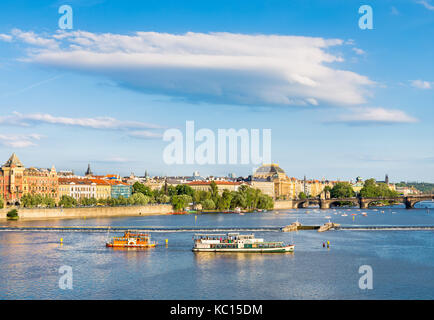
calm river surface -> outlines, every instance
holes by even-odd
[[[315,231],[300,231],[296,233],[268,232],[255,232],[255,237],[296,243],[295,252],[286,254],[256,254],[234,253],[229,254],[195,253],[191,251],[193,234],[185,232],[153,233],[152,238],[163,245],[147,250],[115,250],[105,247],[107,233],[69,232],[0,232],[0,299],[434,299],[434,231],[366,231],[341,230],[322,233]],[[188,227],[281,227],[297,220],[306,225],[320,225],[330,220],[344,226],[361,225],[419,225],[434,226],[434,207],[432,202],[420,204],[431,209],[406,210],[400,207],[363,210],[355,209],[318,210],[313,208],[241,215],[235,214],[207,214],[195,216],[191,215],[36,221],[0,222],[0,225],[21,226],[75,226]],[[373,271],[373,290],[363,290],[359,289],[359,268],[363,265],[370,265]],[[73,275],[73,290],[59,289],[59,268],[64,265],[72,267]],[[330,241],[330,249],[321,247],[324,241]],[[367,216],[361,216],[360,212],[366,212]],[[163,243],[168,239],[168,247]]]

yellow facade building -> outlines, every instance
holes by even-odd
[[[107,199],[111,197],[111,184],[107,181],[103,179],[88,179],[91,181],[96,184],[96,189],[95,198],[98,199]]]
[[[264,164],[256,170],[253,176],[253,181],[268,181],[274,183],[274,193],[273,198],[278,199],[293,199],[298,195],[299,191],[298,180],[294,178],[289,178],[286,174],[284,170],[280,168],[278,164]]]

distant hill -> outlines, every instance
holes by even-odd
[[[413,187],[422,192],[423,193],[434,193],[434,183],[418,182],[399,182],[401,183],[397,183],[396,186],[401,187]]]

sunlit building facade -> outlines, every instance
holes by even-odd
[[[50,169],[39,169],[33,167],[26,169],[15,153],[13,153],[6,163],[1,167],[0,174],[0,191],[3,202],[8,205],[19,205],[21,197],[25,194],[48,196],[56,200],[58,199],[58,177],[54,166]]]

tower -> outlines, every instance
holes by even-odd
[[[3,197],[6,202],[12,204],[16,203],[21,197],[23,193],[24,181],[24,170],[26,169],[14,152],[6,163],[2,166],[1,170],[3,174],[3,185],[4,183],[3,192]]]
[[[91,171],[90,164],[88,164],[88,167],[85,173],[85,176],[93,175],[93,172]]]
[[[389,184],[389,178],[387,173],[385,176],[385,183],[388,184]]]

